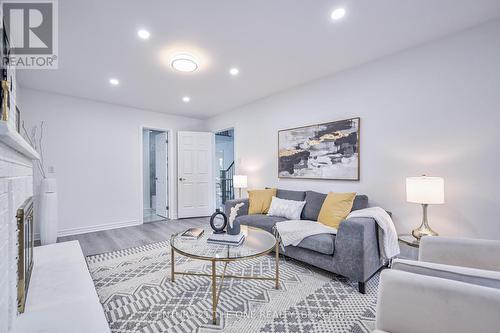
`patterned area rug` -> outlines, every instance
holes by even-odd
[[[112,332],[284,332],[369,332],[374,329],[375,311],[378,275],[371,279],[367,286],[366,296],[358,293],[356,285],[343,278],[288,258],[280,257],[280,290],[275,290],[273,281],[225,279],[218,307],[220,321],[217,325],[211,325],[211,286],[209,278],[196,276],[178,276],[175,283],[170,282],[170,250],[169,241],[144,246],[87,257],[88,265]],[[275,267],[274,255],[229,264],[227,274],[248,275],[266,275],[273,276]],[[176,271],[186,271],[211,273],[211,263],[187,258],[176,253]]]

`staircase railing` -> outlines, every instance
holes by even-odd
[[[221,200],[223,206],[227,200],[231,200],[235,198],[234,197],[235,193],[234,194],[233,180],[235,172],[235,169],[234,160],[229,167],[225,170],[220,170],[221,195]]]

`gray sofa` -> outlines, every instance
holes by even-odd
[[[337,235],[323,234],[316,235],[305,238],[298,246],[286,246],[284,255],[334,273],[347,277],[352,281],[358,282],[358,291],[365,294],[365,284],[383,265],[379,255],[377,223],[371,218],[353,218],[342,221],[338,229]],[[327,195],[312,191],[294,191],[277,189],[277,198],[300,201],[306,201],[302,214],[300,219],[317,221],[321,207]],[[285,218],[269,216],[260,214],[248,215],[248,198],[226,201],[225,212],[229,217],[230,208],[241,202],[246,203],[239,211],[235,223],[261,228],[272,233],[275,223],[285,221]],[[368,197],[364,195],[356,195],[352,210],[362,209],[368,207]]]

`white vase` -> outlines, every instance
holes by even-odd
[[[40,202],[39,205],[39,215],[38,219],[40,227],[40,240],[42,245],[52,244],[57,242],[58,224],[58,208],[57,187],[56,178],[46,178],[41,180],[39,195]]]

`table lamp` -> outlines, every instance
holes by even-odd
[[[243,188],[247,188],[247,176],[245,175],[234,175],[233,180],[233,187],[238,189],[239,191],[239,196],[240,200],[242,198],[241,189]]]
[[[417,228],[412,231],[412,235],[416,238],[419,239],[424,236],[437,236],[438,234],[429,227],[427,216],[427,209],[429,204],[444,204],[444,179],[440,177],[429,177],[424,175],[420,177],[407,177],[406,182],[406,194],[408,202],[421,204],[423,209],[423,215],[422,224]]]

